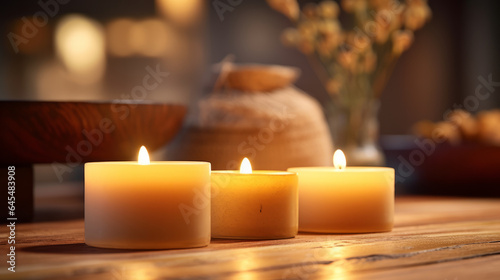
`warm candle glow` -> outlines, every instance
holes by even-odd
[[[341,170],[345,169],[346,167],[346,158],[343,152],[339,149],[337,149],[334,154],[333,157],[333,163],[335,168]]]
[[[245,157],[242,161],[240,168],[240,173],[246,174],[250,174],[252,173],[252,169],[250,161]]]
[[[144,147],[146,146],[141,146],[139,153],[138,160],[138,164],[141,165],[149,165],[150,163],[150,161],[148,153],[146,148]]]
[[[175,23],[187,26],[197,22],[202,16],[203,8],[205,3],[201,0],[157,0],[156,5],[157,9],[162,13],[170,20]]]
[[[78,83],[91,84],[98,82],[104,76],[106,62],[105,45],[105,35],[100,23],[87,17],[79,15],[67,15],[60,20],[55,29],[55,47],[56,53],[68,71],[75,76],[74,81]]]

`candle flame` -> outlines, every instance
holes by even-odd
[[[335,168],[341,170],[342,170],[346,168],[346,158],[343,152],[339,149],[337,149],[334,154],[333,157],[333,163]]]
[[[145,146],[141,146],[138,157],[138,164],[141,165],[149,165],[150,163],[149,155]]]
[[[252,173],[252,169],[250,161],[245,157],[242,161],[240,168],[240,173],[246,174],[250,174]]]

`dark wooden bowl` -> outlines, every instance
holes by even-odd
[[[141,145],[145,145],[149,151],[154,151],[167,143],[174,137],[181,127],[186,111],[186,106],[180,105],[151,103],[73,102],[7,101],[0,101],[0,109],[1,131],[0,146],[1,152],[0,165],[44,163],[52,163],[57,162],[72,166],[90,161],[117,160],[137,160],[137,154]]]

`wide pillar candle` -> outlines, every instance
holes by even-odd
[[[358,233],[391,231],[393,224],[394,202],[394,169],[382,167],[348,167],[342,170],[331,167],[306,167],[302,168],[291,168],[287,171],[297,172],[299,179],[299,231],[325,233]]]
[[[100,162],[85,164],[85,243],[91,246],[109,248],[138,249],[162,249],[200,247],[208,245],[210,240],[210,162],[153,162],[144,166],[134,162]]]
[[[278,171],[254,171],[249,174],[242,173],[238,171],[212,171],[211,179],[212,185],[212,237],[217,238],[244,239],[275,239],[295,237],[298,231],[298,202],[297,175],[294,173]]]

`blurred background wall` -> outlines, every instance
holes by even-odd
[[[190,95],[199,91],[200,75],[205,71],[206,36],[208,28],[205,2],[200,0],[174,1],[154,0],[146,1],[119,1],[42,0],[38,1],[10,1],[3,6],[0,27],[2,31],[0,93],[1,99],[46,100],[102,100],[129,99],[132,87],[142,84],[143,77],[148,74],[148,67],[163,73],[168,71],[170,78],[152,90],[145,99],[168,102],[185,103],[194,98]]]

